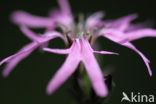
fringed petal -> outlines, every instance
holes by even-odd
[[[105,97],[108,95],[108,91],[104,81],[104,78],[102,74],[102,71],[101,71],[99,66],[96,60],[96,59],[93,54],[92,50],[89,48],[91,48],[87,40],[83,39],[85,40],[82,40],[82,49],[81,53],[82,57],[82,62],[83,62],[88,74],[90,79],[92,83],[93,88],[95,92],[98,96]]]
[[[55,49],[47,48],[43,48],[43,50],[49,52],[59,54],[69,54],[70,53],[70,49]]]
[[[70,54],[69,55],[62,66],[61,66],[60,70],[59,68],[58,70],[54,76],[50,81],[47,87],[47,91],[46,89],[47,94],[52,94],[57,88],[58,90],[58,87],[66,81],[76,69],[80,61],[79,57],[74,52]]]
[[[150,61],[146,58],[144,54],[139,51],[133,44],[126,42],[128,43],[121,44],[133,50],[140,55],[146,65],[150,76],[152,76],[152,72],[150,67],[149,64]]]
[[[86,27],[87,29],[91,29],[91,28],[96,26],[102,23],[100,22],[103,20],[101,20],[104,15],[103,12],[97,12],[87,18],[86,23]]]
[[[65,15],[73,16],[72,15],[71,10],[69,5],[68,0],[58,0],[59,6],[60,4],[61,12]]]
[[[40,39],[40,37],[38,36],[33,32],[26,26],[25,25],[21,25],[20,28],[21,30],[24,34],[26,36],[30,39],[34,41],[39,41]]]
[[[155,29],[145,28],[146,29],[141,29],[134,31],[133,31],[126,33],[124,37],[128,39],[130,40],[128,41],[131,41],[139,39],[146,37],[156,37],[156,30]]]
[[[103,23],[106,23],[107,26],[118,30],[121,31],[125,31],[130,24],[130,22],[136,18],[137,18],[137,14],[130,14],[130,15],[119,18],[117,20],[107,21]]]
[[[23,11],[17,11],[13,13],[11,17],[12,21],[16,24],[20,25],[24,25],[35,28],[41,28],[50,27],[54,24],[52,19],[50,18],[43,17],[37,16],[35,16]]]
[[[94,53],[105,54],[109,54],[120,55],[118,53],[106,51],[93,51]]]
[[[29,44],[22,48],[18,53],[11,56],[7,58],[2,61],[1,60],[1,64],[5,63],[3,62],[7,62],[7,64],[3,70],[2,74],[3,74],[4,77],[7,77],[16,65],[22,60],[29,55],[32,51],[36,49],[37,45],[36,43],[33,43]]]

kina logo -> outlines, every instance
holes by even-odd
[[[154,99],[155,101],[154,95],[148,95],[142,94],[138,92],[137,94],[134,94],[134,92],[130,92],[132,93],[128,96],[125,92],[122,92],[122,96],[123,96],[121,100],[121,102],[127,101],[128,102],[146,102],[150,103],[154,102]]]

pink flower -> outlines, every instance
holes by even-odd
[[[60,85],[66,81],[69,76],[75,71],[80,62],[81,61],[82,61],[85,67],[90,79],[91,79],[92,85],[97,95],[103,97],[107,96],[108,94],[107,88],[104,82],[104,78],[101,71],[99,66],[95,58],[93,53],[108,54],[118,54],[116,53],[104,51],[94,51],[91,47],[88,41],[84,38],[80,39],[74,39],[74,40],[71,47],[68,49],[54,49],[44,48],[44,51],[46,51],[59,54],[68,54],[68,56],[65,61],[64,63],[49,83],[47,89],[47,93],[50,94],[54,92]]]
[[[147,27],[146,23],[135,24],[131,24],[131,21],[135,19],[138,16],[135,14],[130,15],[114,20],[107,20],[103,21],[102,18],[104,14],[101,12],[97,12],[84,20],[84,18],[80,18],[80,20],[76,23],[72,14],[67,0],[58,0],[59,6],[60,4],[60,9],[56,9],[49,12],[49,16],[45,17],[35,16],[30,14],[23,11],[18,11],[12,14],[12,21],[20,27],[22,31],[26,36],[32,40],[32,43],[28,44],[15,54],[6,58],[0,62],[0,66],[7,61],[6,67],[3,72],[4,77],[8,75],[18,62],[26,57],[33,51],[38,47],[42,47],[43,50],[59,54],[68,54],[68,55],[64,63],[51,80],[48,85],[47,89],[47,93],[50,94],[54,92],[60,85],[64,83],[67,79],[76,69],[81,61],[84,65],[91,81],[94,90],[98,96],[104,97],[108,95],[108,91],[106,86],[104,82],[104,78],[101,71],[99,66],[94,56],[94,53],[107,54],[115,54],[117,53],[102,51],[95,51],[91,48],[98,37],[101,36],[105,37],[121,45],[129,48],[133,50],[141,56],[147,67],[151,77],[152,73],[149,65],[149,61],[131,42],[131,41],[146,37],[156,37],[156,30]],[[57,37],[62,38],[65,42],[65,44],[69,44],[71,41],[71,47],[66,49],[54,49],[46,48],[46,44],[52,39]],[[45,34],[38,36],[27,28],[46,28]],[[55,31],[57,27],[61,29],[61,33]]]

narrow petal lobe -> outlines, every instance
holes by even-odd
[[[67,80],[76,69],[80,61],[80,60],[76,54],[72,53],[73,54],[69,54],[69,55],[62,66],[61,66],[60,70],[59,68],[58,70],[54,76],[50,81],[47,87],[47,91],[46,89],[47,94],[51,94],[62,84]]]

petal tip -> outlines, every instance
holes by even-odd
[[[98,96],[103,98],[108,96],[109,93],[106,85],[104,85],[106,84],[102,82],[102,84],[100,80],[100,82],[98,81],[96,82],[94,82],[94,89],[96,93]]]
[[[150,77],[152,77],[152,72],[149,72]]]
[[[46,94],[49,95],[51,95],[51,92],[48,90],[46,90]]]
[[[53,90],[48,86],[46,89],[46,93],[47,95],[51,95],[53,92]]]
[[[6,70],[3,70],[2,72],[2,76],[5,78],[7,78],[9,74]]]
[[[19,10],[20,11],[16,11],[11,14],[10,19],[13,23],[18,23],[19,21],[19,17],[21,17],[22,16],[24,12]]]
[[[43,51],[48,51],[48,48],[42,48]]]
[[[98,96],[103,98],[108,96],[108,91],[106,90],[104,90],[96,94],[98,95]]]
[[[114,52],[111,54],[117,55],[121,55],[119,53]]]

